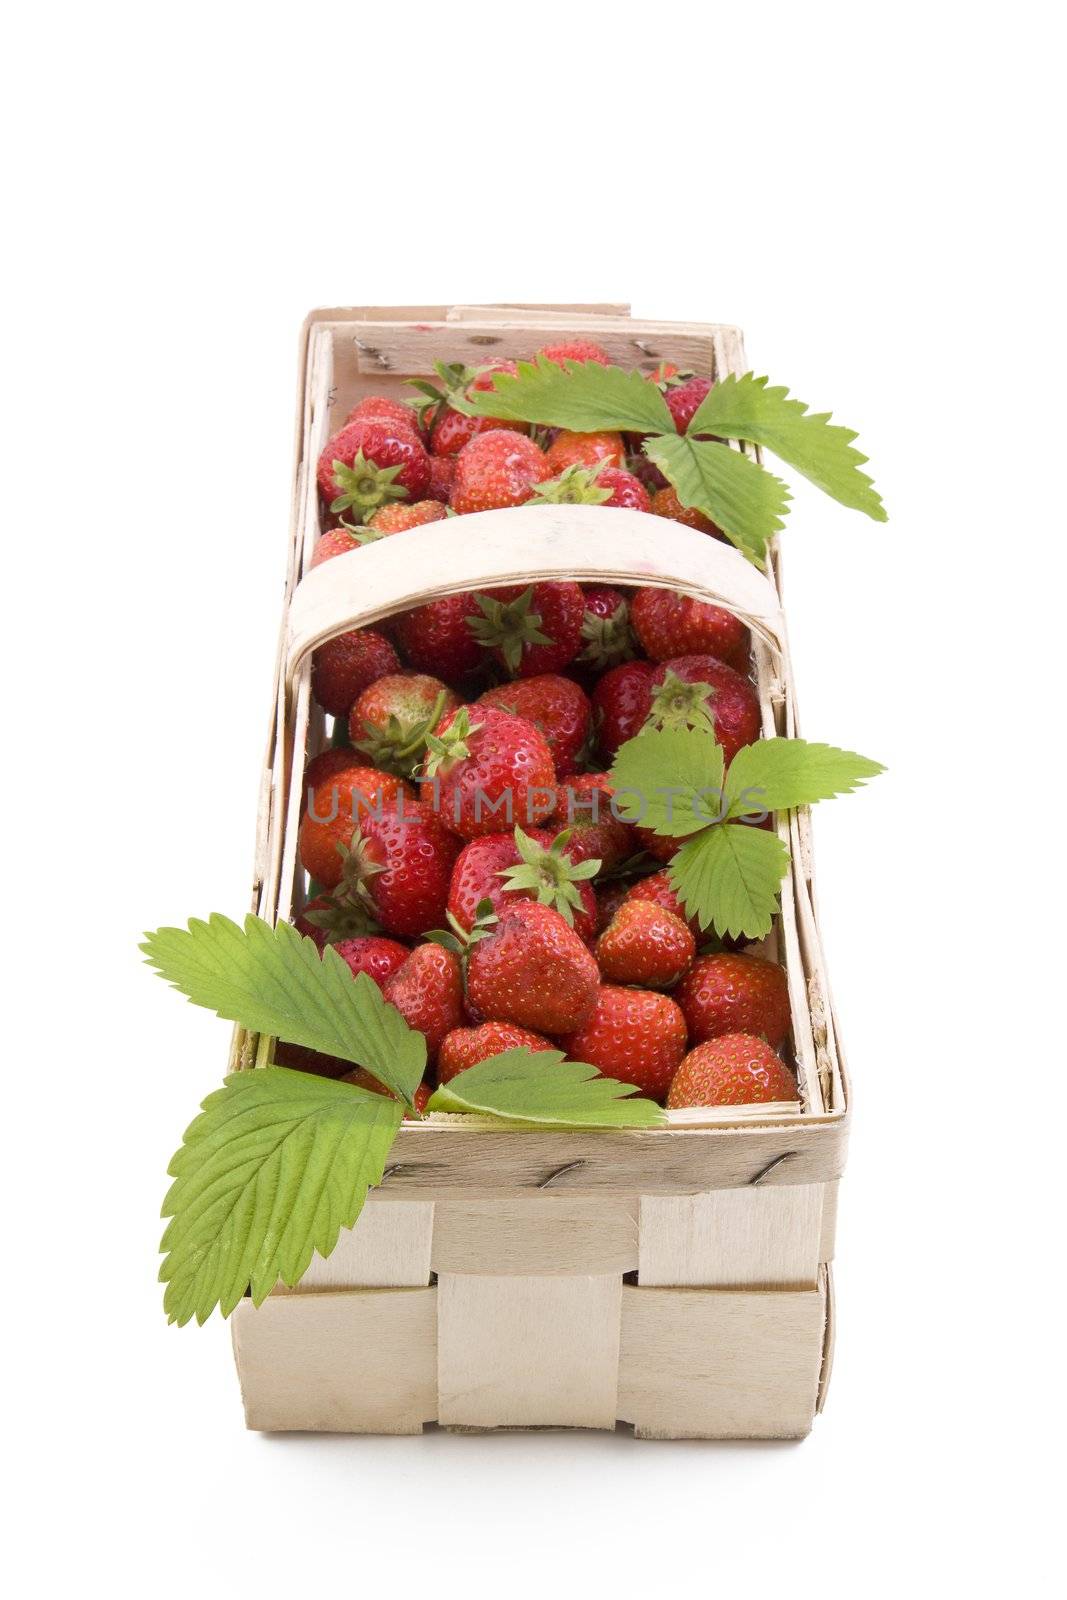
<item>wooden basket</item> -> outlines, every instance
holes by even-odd
[[[430,1423],[461,1429],[631,1426],[638,1437],[781,1438],[804,1436],[825,1396],[832,1346],[831,1276],[836,1198],[847,1134],[846,1088],[813,907],[809,818],[802,812],[778,820],[794,860],[769,948],[788,973],[800,1103],[670,1112],[666,1129],[592,1133],[505,1130],[479,1118],[437,1116],[402,1125],[383,1182],[327,1261],[316,1259],[296,1290],[276,1290],[258,1310],[246,1298],[232,1317],[234,1347],[249,1428],[412,1434]],[[549,576],[671,587],[730,608],[752,628],[765,734],[796,732],[796,712],[781,603],[781,568],[775,552],[766,578],[730,547],[671,521],[603,507],[549,506],[490,512],[416,529],[307,569],[320,528],[314,464],[328,436],[362,394],[401,392],[404,377],[429,373],[434,361],[519,356],[579,330],[601,343],[618,363],[650,369],[662,359],[713,377],[746,370],[740,333],[731,327],[633,321],[624,308],[365,308],[315,312],[304,328],[290,563],[273,724],[261,797],[253,908],[268,919],[287,918],[304,902],[296,851],[303,763],[324,744],[324,719],[309,697],[309,654],[328,637],[438,595]],[[249,1068],[270,1061],[273,1042],[236,1032],[231,1068]]]

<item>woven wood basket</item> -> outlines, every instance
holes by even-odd
[[[836,1199],[847,1135],[846,1085],[813,906],[809,820],[803,812],[778,819],[794,860],[768,950],[788,971],[800,1103],[670,1112],[666,1129],[594,1133],[506,1131],[480,1119],[439,1116],[402,1125],[382,1183],[328,1260],[316,1259],[296,1290],[276,1290],[258,1310],[246,1298],[232,1318],[233,1344],[250,1429],[416,1434],[431,1423],[457,1429],[631,1426],[638,1438],[791,1438],[806,1435],[827,1391],[833,1336],[831,1277]],[[362,394],[401,392],[404,378],[431,372],[433,361],[525,356],[541,345],[580,331],[599,341],[619,364],[650,369],[662,359],[713,377],[747,370],[739,331],[725,326],[632,321],[625,306],[560,307],[344,308],[313,313],[304,327],[289,570],[272,727],[260,804],[253,908],[268,919],[287,918],[303,903],[304,885],[296,854],[302,766],[324,743],[323,717],[309,697],[309,655],[325,639],[438,595],[549,576],[671,587],[730,608],[752,628],[765,734],[796,732],[796,709],[782,612],[779,555],[763,576],[730,547],[678,524],[634,512],[568,505],[490,512],[412,530],[307,570],[320,526],[314,467],[323,443]],[[274,1041],[236,1032],[231,1070],[269,1063]]]

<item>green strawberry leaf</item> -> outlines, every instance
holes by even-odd
[[[686,837],[720,819],[724,764],[722,749],[708,733],[684,729],[647,730],[620,746],[609,773],[615,808],[626,820],[668,837]]]
[[[559,1050],[535,1052],[523,1046],[505,1051],[463,1071],[436,1090],[428,1103],[427,1111],[488,1114],[515,1121],[547,1125],[605,1128],[661,1126],[666,1115],[654,1102],[636,1096],[634,1086],[601,1075],[593,1065],[566,1061]]]
[[[766,811],[791,809],[853,791],[857,785],[885,770],[879,763],[852,752],[795,738],[775,737],[761,740],[740,750],[731,764],[726,786],[731,818]]]
[[[780,884],[789,866],[789,851],[777,835],[742,822],[730,822],[707,829],[685,843],[673,858],[669,869],[672,886],[684,905],[688,916],[697,918],[702,929],[712,925],[720,936],[761,938],[769,931],[777,909]]]
[[[562,366],[541,357],[534,362],[519,362],[517,374],[495,373],[491,390],[474,391],[453,401],[455,408],[471,415],[523,421],[581,432],[620,431],[676,433],[674,421],[661,392],[638,372],[592,362],[566,361]]]
[[[396,1100],[347,1084],[281,1068],[267,1068],[234,1074],[203,1102],[168,1170],[174,1179],[161,1212],[170,1219],[160,1249],[166,1253],[159,1277],[165,1283],[164,1308],[171,1323],[204,1322],[217,1305],[228,1317],[250,1286],[254,1303],[259,1306],[279,1280],[292,1287],[308,1268],[314,1251],[326,1257],[337,1243],[340,1229],[354,1226],[369,1188],[381,1181],[385,1160],[404,1113]]]
[[[869,459],[851,445],[857,434],[844,426],[831,424],[830,414],[811,414],[804,402],[789,398],[786,387],[769,387],[767,378],[748,373],[741,377],[730,375],[711,389],[689,424],[689,436],[706,433],[763,445],[836,500],[879,521],[887,521],[887,514],[870,477],[858,469]]]
[[[753,460],[723,444],[689,436],[668,435],[646,439],[643,452],[661,470],[674,487],[682,504],[702,511],[758,567],[765,563],[767,542],[784,526],[783,517],[791,498],[787,485]]]
[[[410,1106],[426,1064],[425,1041],[382,996],[377,986],[364,972],[355,977],[335,950],[327,946],[320,958],[314,943],[283,921],[276,928],[252,914],[246,917],[243,929],[223,915],[213,914],[207,922],[191,919],[187,930],[166,927],[149,934],[141,947],[160,976],[195,1003],[251,1030],[357,1063]]]

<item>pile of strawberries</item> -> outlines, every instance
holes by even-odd
[[[728,760],[761,732],[747,630],[730,612],[655,588],[621,589],[562,581],[440,598],[325,644],[313,658],[312,693],[334,722],[333,743],[308,763],[298,849],[313,892],[296,926],[323,947],[328,940],[355,973],[366,973],[424,1038],[438,1084],[504,1049],[560,1049],[672,1107],[796,1100],[796,1080],[777,1052],[789,1037],[790,1009],[784,970],[754,953],[706,946],[672,890],[666,866],[678,843],[616,817],[607,769],[620,746],[645,728],[708,724]],[[708,519],[682,507],[675,492],[621,433],[576,434],[466,415],[449,401],[515,366],[499,361],[479,371],[441,367],[442,387],[422,385],[419,405],[373,396],[360,401],[323,451],[317,469],[326,525],[311,564],[450,516],[533,503],[585,503],[626,507],[679,520],[719,536]],[[683,428],[711,385],[664,366],[651,375]],[[546,359],[609,362],[604,352],[584,339],[538,352]],[[279,1062],[341,1073],[349,1068],[280,1045]]]

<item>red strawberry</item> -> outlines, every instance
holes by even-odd
[[[403,938],[415,938],[438,926],[444,918],[451,872],[458,849],[457,842],[432,809],[424,804],[409,804],[405,796],[402,806],[384,806],[361,819],[343,854],[343,866],[336,897],[342,906],[366,907],[369,915],[389,934]]]
[[[432,1061],[445,1035],[462,1024],[464,1017],[462,971],[459,957],[453,952],[433,943],[425,943],[412,950],[403,965],[386,983],[383,991],[385,999],[396,1007],[409,1025],[425,1035],[429,1057]]]
[[[781,967],[760,957],[745,953],[722,953],[698,958],[680,986],[676,997],[685,1015],[691,1039],[694,1043],[702,1043],[725,1034],[742,1033],[762,1036],[775,1050],[789,1035],[791,1016],[787,978]]]
[[[472,632],[468,622],[480,614],[473,595],[462,593],[432,601],[401,614],[395,621],[395,634],[400,649],[409,664],[420,671],[451,681],[462,677],[483,663],[484,653]]]
[[[569,829],[568,854],[576,860],[600,859],[602,871],[610,871],[634,854],[639,848],[635,833],[629,824],[615,816],[611,808],[611,789],[608,773],[571,774],[559,787],[554,818],[557,827]]]
[[[794,1101],[799,1098],[795,1081],[790,1071],[764,1040],[744,1033],[733,1033],[699,1045],[685,1056],[670,1088],[666,1103],[669,1109],[691,1106],[714,1106]]]
[[[341,774],[337,774],[325,793],[316,794],[317,805],[311,803],[300,824],[299,839],[300,860],[306,871],[329,890],[340,884],[343,872],[343,854],[358,826],[375,814],[383,814],[395,809],[402,796],[404,805],[414,800],[414,790],[399,779],[369,767],[351,765]]]
[[[626,896],[626,884],[619,882],[611,882],[604,889],[597,891],[597,929],[600,934],[608,927]]]
[[[685,433],[694,415],[712,387],[712,379],[693,375],[680,384],[665,386],[664,397],[679,433]]]
[[[665,487],[659,488],[652,494],[651,505],[651,513],[676,521],[720,539],[725,538],[720,529],[706,516],[697,509],[683,506],[674,487],[669,484]]]
[[[347,717],[356,699],[363,690],[381,676],[399,670],[400,663],[395,650],[382,633],[369,629],[357,629],[330,640],[313,653],[311,684],[313,697],[324,710],[337,717]]]
[[[669,380],[679,377],[680,370],[676,364],[669,361],[660,361],[652,371],[646,374],[646,380],[658,385],[665,385]]]
[[[588,1020],[559,1041],[569,1058],[596,1066],[603,1075],[636,1085],[642,1093],[658,1100],[665,1095],[686,1050],[686,1031],[684,1017],[675,1002],[664,994],[645,989],[604,985],[598,991],[595,1006]]]
[[[546,482],[539,484],[529,504],[593,504],[650,511],[650,501],[647,491],[637,477],[620,467],[606,464],[603,460],[593,465],[570,465]]]
[[[463,1071],[508,1050],[524,1047],[533,1052],[551,1051],[555,1048],[550,1041],[539,1034],[508,1023],[489,1022],[476,1027],[458,1027],[447,1035],[440,1047],[437,1060],[437,1081],[439,1085],[446,1083]]]
[[[581,636],[585,642],[577,661],[598,671],[631,659],[636,653],[636,641],[630,622],[629,604],[623,592],[610,586],[593,585],[584,587],[584,611]]]
[[[699,922],[694,918],[687,919],[683,904],[673,889],[668,871],[664,870],[652,874],[640,880],[626,890],[627,901],[641,900],[651,902],[685,922],[696,937],[701,933]]]
[[[490,429],[471,440],[459,453],[451,498],[451,505],[457,513],[467,513],[520,505],[530,499],[537,485],[551,476],[543,453],[533,441],[524,435],[501,429]]]
[[[391,398],[372,395],[363,398],[351,409],[345,419],[345,425],[364,420],[388,421],[406,427],[412,431],[417,431],[417,417],[413,407]]]
[[[606,466],[598,473],[596,481],[599,486],[610,491],[608,499],[603,502],[606,506],[635,509],[648,513],[652,509],[649,491],[636,475],[622,467]]]
[[[617,666],[604,673],[593,692],[592,698],[596,743],[604,759],[611,760],[622,744],[639,733],[645,724],[651,708],[652,681],[656,668],[646,661],[632,661]]]
[[[331,806],[331,791],[335,779],[341,774],[355,767],[365,767],[358,753],[348,747],[330,746],[322,751],[308,762],[304,775],[301,805],[301,816],[307,808],[310,794],[316,811],[324,816]]]
[[[610,358],[601,346],[590,340],[576,338],[543,347],[536,353],[535,359],[540,358],[562,365],[565,361],[592,362],[605,366],[611,365]]]
[[[445,713],[459,706],[459,699],[441,680],[425,674],[399,673],[380,677],[362,693],[353,706],[348,723],[353,746],[378,768],[409,777],[425,758],[426,737]]]
[[[496,360],[475,371],[460,363],[452,364],[437,363],[435,368],[439,384],[415,380],[414,385],[425,397],[420,406],[424,425],[429,429],[431,449],[436,457],[454,458],[471,439],[489,430],[503,430],[527,433],[528,424],[493,418],[468,416],[454,406],[457,398],[470,395],[472,391],[492,391],[496,372],[517,373],[516,362],[508,360]]]
[[[575,770],[590,734],[592,710],[588,698],[578,684],[557,674],[542,674],[490,689],[479,698],[476,705],[491,705],[519,716],[532,723],[543,734],[551,752],[557,776],[561,777]]]
[[[673,657],[708,654],[740,670],[749,666],[750,632],[737,617],[723,608],[661,588],[648,587],[636,590],[631,602],[631,621],[642,647],[653,660],[665,661]]]
[[[430,479],[428,492],[431,497],[447,504],[450,500],[455,477],[456,464],[454,456],[435,456],[430,457]]]
[[[549,747],[542,734],[527,720],[490,706],[464,707],[449,713],[427,739],[430,754],[425,764],[425,777],[435,780],[433,804],[448,827],[466,839],[511,830],[516,823],[525,824],[541,813],[555,785],[555,772]]]
[[[757,740],[761,729],[761,717],[758,697],[751,683],[731,667],[709,655],[695,654],[670,659],[655,670],[651,683],[650,725],[657,727],[706,727],[710,721],[728,764],[740,748]]]
[[[447,507],[436,499],[426,499],[413,502],[396,502],[382,506],[370,516],[367,526],[378,537],[399,532],[413,527],[447,519]]]
[[[504,909],[493,932],[474,945],[468,962],[468,998],[477,1015],[486,1020],[502,1021],[549,1034],[565,1033],[581,1026],[595,1008],[599,973],[592,955],[577,933],[550,907],[532,902],[519,902]]]
[[[655,989],[672,987],[683,975],[692,963],[696,948],[695,939],[685,923],[647,900],[632,900],[621,905],[610,925],[598,938],[595,953],[602,976],[607,981],[619,984],[636,984]]]
[[[585,603],[579,586],[573,582],[543,582],[524,588],[520,585],[503,587],[475,596],[481,615],[473,618],[469,627],[481,646],[490,649],[511,674],[525,677],[557,672],[575,659],[581,647]]]
[[[596,874],[592,863],[572,857],[565,834],[556,837],[543,829],[515,829],[514,835],[499,833],[470,841],[460,852],[452,872],[447,911],[459,926],[468,933],[474,925],[479,905],[488,900],[497,915],[517,900],[534,899],[557,910],[586,943],[591,941],[596,931],[596,901],[588,880]]]
[[[387,938],[372,936],[362,936],[339,941],[332,946],[349,967],[354,976],[363,971],[381,988],[407,961],[411,953],[407,946]]]
[[[320,493],[332,512],[353,510],[359,520],[364,520],[377,508],[390,500],[401,499],[419,500],[425,497],[429,482],[429,458],[417,435],[399,423],[361,419],[347,425],[329,440],[319,459],[317,473]]]
[[[625,450],[621,434],[614,432],[579,433],[561,430],[545,453],[548,470],[545,477],[554,477],[571,467],[594,467],[600,462],[606,462],[619,469],[625,465]]]
[[[309,570],[336,556],[361,547],[361,541],[357,539],[349,528],[342,526],[325,530],[316,543],[309,566]]]

